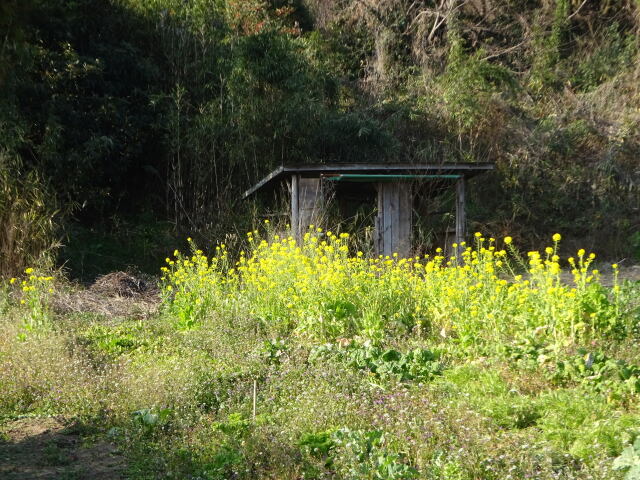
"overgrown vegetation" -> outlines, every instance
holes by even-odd
[[[560,228],[576,246],[598,246],[612,258],[636,256],[640,201],[637,162],[640,142],[638,60],[639,6],[635,0],[580,1],[408,0],[361,1],[357,0],[198,0],[193,2],[124,0],[28,1],[8,0],[1,6],[0,87],[0,147],[6,156],[20,159],[22,168],[9,170],[11,185],[36,185],[26,178],[38,178],[39,196],[49,198],[45,184],[54,192],[61,210],[74,213],[64,224],[70,246],[60,256],[79,277],[91,277],[119,262],[109,246],[127,243],[118,226],[140,223],[169,222],[161,236],[185,230],[209,239],[251,228],[251,208],[238,194],[279,163],[337,161],[496,161],[498,171],[474,184],[472,219],[493,235],[509,233],[532,243]],[[130,264],[129,253],[143,253],[150,270],[158,251],[143,236],[119,263]],[[95,245],[107,233],[106,247],[78,246],[75,237],[79,231]],[[54,234],[37,248],[46,249],[58,237]]]
[[[57,415],[115,443],[126,456],[130,478],[220,479],[357,479],[502,480],[510,478],[632,480],[640,473],[640,284],[619,279],[615,264],[609,282],[603,281],[588,250],[629,263],[640,258],[640,50],[640,3],[636,0],[74,0],[7,0],[0,3],[0,329],[0,428],[17,417]],[[280,163],[333,162],[496,162],[496,172],[471,182],[469,217],[488,236],[476,235],[449,257],[436,247],[437,232],[420,232],[428,256],[368,258],[368,237],[311,229],[300,245],[288,237],[254,230],[258,205],[240,201],[241,192]],[[84,290],[63,280],[61,265],[83,281],[125,266],[162,274],[157,302],[152,284],[131,284],[132,275],[119,272]],[[442,220],[418,222],[421,228],[447,228],[446,198],[419,207]],[[54,444],[43,454],[52,465],[69,461]],[[110,279],[130,282],[105,301]],[[559,229],[573,257],[561,258]],[[187,230],[197,239],[180,243]],[[521,257],[514,245],[533,250]],[[217,246],[205,254],[196,244]],[[533,251],[549,237],[547,249]],[[146,297],[135,309],[135,295]]]
[[[5,422],[18,416],[61,415],[75,420],[117,443],[127,457],[130,478],[429,479],[633,479],[637,473],[637,439],[640,432],[638,338],[640,330],[640,284],[614,278],[612,287],[604,287],[593,265],[594,255],[581,250],[565,262],[560,255],[560,234],[545,250],[520,257],[510,237],[498,240],[475,234],[473,246],[459,245],[460,257],[367,258],[351,248],[358,243],[349,236],[311,230],[300,247],[290,238],[250,232],[247,250],[234,259],[221,244],[208,257],[191,242],[191,253],[176,252],[164,263],[160,311],[142,320],[56,312],[52,279],[30,269],[2,287],[0,355],[0,418]],[[70,288],[57,281],[57,291]]]
[[[57,415],[117,444],[126,456],[130,478],[221,479],[414,479],[635,479],[640,471],[640,321],[640,284],[621,280],[614,265],[611,283],[602,281],[589,250],[629,263],[640,258],[640,105],[639,52],[640,6],[637,0],[153,0],[7,0],[0,3],[0,323],[0,427],[18,417]],[[477,235],[450,257],[436,248],[437,232],[420,232],[429,255],[412,258],[368,258],[368,237],[311,230],[300,245],[289,238],[255,231],[257,205],[241,201],[239,193],[280,163],[330,162],[494,162],[497,171],[471,182],[469,217],[487,236]],[[89,291],[66,282],[57,270],[61,265],[83,281],[125,266],[162,274],[158,304],[149,285],[126,285],[110,300],[117,308],[101,308],[110,278],[132,279],[131,274],[116,274]],[[442,221],[420,223],[420,228],[447,228],[446,198],[419,207]],[[534,250],[559,229],[574,257],[560,258],[558,234],[544,251],[520,255],[513,244]],[[68,462],[54,444],[44,454],[53,465]],[[133,297],[144,293],[145,302],[134,309]],[[197,241],[177,241],[188,230]],[[195,244],[218,246],[205,254]]]
[[[0,150],[0,277],[9,277],[18,274],[30,265],[35,264],[52,266],[55,258],[55,250],[58,246],[56,239],[57,231],[55,221],[60,212],[56,208],[56,200],[54,195],[34,170],[21,176],[21,164],[17,159],[9,157],[7,153]]]

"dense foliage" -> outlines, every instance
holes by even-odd
[[[106,437],[117,444],[126,457],[129,478],[222,479],[239,478],[386,480],[403,479],[455,480],[552,479],[634,479],[638,471],[640,368],[638,357],[640,322],[639,284],[620,280],[613,266],[612,287],[605,287],[593,265],[593,255],[581,250],[569,261],[570,271],[560,268],[559,234],[547,249],[520,257],[509,237],[499,241],[477,234],[473,246],[460,245],[460,262],[442,257],[367,259],[352,249],[352,238],[313,231],[302,245],[274,235],[262,240],[252,231],[248,251],[233,261],[222,244],[211,258],[199,251],[167,257],[159,311],[143,318],[120,317],[60,309],[62,299],[72,303],[69,286],[30,268],[0,288],[1,327],[5,333],[0,340],[0,430],[18,416],[59,415],[79,423],[87,438]],[[73,476],[72,465],[59,473]]]
[[[472,218],[496,235],[509,231],[527,242],[560,228],[586,246],[599,245],[613,256],[629,255],[638,250],[638,156],[639,148],[638,35],[640,8],[636,0],[579,1],[575,0],[458,0],[384,1],[336,0],[194,0],[108,0],[7,0],[0,8],[0,146],[3,155],[21,158],[21,170],[0,163],[13,177],[36,174],[66,213],[71,208],[80,226],[115,233],[133,216],[147,223],[165,219],[178,229],[215,235],[230,230],[232,220],[250,224],[250,210],[237,194],[270,169],[281,162],[360,161],[497,161],[497,174],[478,180],[470,197],[476,200]],[[69,255],[76,269],[79,255],[91,254],[94,264],[112,254],[113,248],[80,253],[74,225]],[[37,188],[20,178],[13,181],[24,188]]]

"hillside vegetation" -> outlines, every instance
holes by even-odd
[[[634,280],[640,245],[640,0],[5,0],[0,2],[0,463],[0,478],[22,479],[357,480],[638,480],[640,473],[640,283]],[[243,201],[240,193],[280,163],[333,162],[496,162],[495,171],[470,181],[470,239],[442,250],[436,231],[451,222],[447,195],[416,201],[416,257],[372,256],[367,214],[358,215],[334,229],[329,223],[310,227],[300,242],[289,237],[285,209],[259,198]],[[428,224],[423,210],[441,221]]]
[[[119,263],[160,256],[168,231],[198,232],[209,239],[235,229],[242,231],[252,223],[251,207],[240,200],[239,193],[281,162],[369,161],[390,162],[494,161],[498,171],[473,183],[471,218],[488,233],[513,235],[534,245],[557,229],[566,232],[567,241],[598,249],[617,259],[639,255],[640,112],[638,38],[640,6],[636,0],[379,0],[152,0],[30,0],[2,2],[0,18],[0,132],[1,204],[13,205],[9,219],[23,231],[33,217],[43,219],[37,234],[17,239],[6,233],[0,235],[1,251],[20,251],[25,260],[2,266],[5,274],[22,270],[24,264],[56,244],[47,221],[65,227],[67,247],[60,258],[79,271],[120,256]],[[47,201],[18,203],[15,198],[29,198],[34,190]],[[128,241],[94,241],[115,233]]]

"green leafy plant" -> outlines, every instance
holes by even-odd
[[[149,346],[150,342],[145,337],[145,326],[141,323],[137,322],[132,324],[125,324],[117,326],[94,325],[82,333],[78,338],[79,342],[93,352],[104,355],[110,359],[113,359],[121,355],[134,352]]]
[[[394,349],[386,349],[366,343],[362,344],[352,342],[345,349],[333,344],[327,344],[315,348],[311,354],[309,359],[314,360],[326,355],[335,356],[352,368],[367,371],[381,379],[393,379],[397,381],[428,381],[442,374],[443,367],[436,353],[430,350],[422,348],[417,348],[404,353]]]
[[[288,352],[289,348],[285,340],[283,339],[272,339],[264,342],[263,349],[264,356],[265,356],[268,364],[275,365],[279,365],[281,362],[283,356]]]
[[[587,285],[580,298],[582,311],[584,316],[583,323],[593,331],[597,331],[613,337],[624,338],[627,333],[625,329],[627,325],[625,318],[618,314],[617,308],[608,289],[597,283]]]
[[[356,368],[368,370],[380,378],[392,378],[398,381],[427,381],[442,373],[442,366],[436,354],[427,349],[419,348],[403,353],[393,349],[384,350],[378,347],[365,347],[363,348],[350,350],[348,356],[349,365]]]
[[[142,428],[145,433],[150,433],[159,428],[167,424],[168,421],[173,414],[173,410],[168,408],[163,408],[159,409],[155,408],[145,408],[133,412],[134,421]]]
[[[337,452],[335,464],[338,471],[348,478],[387,480],[413,479],[418,478],[418,471],[406,462],[404,456],[389,449],[387,437],[381,430],[351,430],[347,428],[342,428],[334,432],[332,436]]]
[[[228,416],[226,421],[222,422],[218,422],[213,424],[213,428],[227,435],[233,436],[242,435],[247,432],[250,425],[250,422],[240,413],[233,413]]]
[[[250,423],[241,413],[231,413],[227,418],[227,420],[222,422],[215,422],[212,426],[213,431],[222,434],[212,445],[213,451],[208,457],[205,462],[202,470],[206,477],[211,479],[220,480],[226,479],[233,475],[234,469],[241,465],[244,459],[243,450],[242,446],[250,428]]]
[[[601,352],[590,352],[585,349],[580,349],[577,355],[558,361],[554,370],[548,373],[549,378],[556,382],[564,383],[569,382],[578,382],[588,388],[607,394],[613,399],[622,400],[631,395],[640,395],[640,367],[628,363],[624,361],[611,358]]]
[[[331,430],[314,433],[306,433],[302,435],[299,441],[299,445],[304,449],[312,456],[322,461],[323,467],[328,469],[332,467],[333,463],[333,453],[336,447],[336,443],[333,437],[334,431]]]
[[[640,480],[640,438],[639,436],[632,445],[627,446],[623,451],[620,456],[615,459],[613,463],[613,469],[616,470],[625,472],[625,480]]]

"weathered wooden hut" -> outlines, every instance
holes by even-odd
[[[244,192],[243,197],[247,198],[259,191],[273,190],[286,181],[290,195],[291,227],[297,239],[312,225],[318,225],[323,217],[327,202],[326,188],[330,182],[336,199],[342,204],[357,198],[377,198],[377,212],[374,241],[377,253],[384,255],[390,255],[397,252],[401,257],[412,254],[413,198],[420,186],[429,183],[431,192],[440,192],[447,189],[455,189],[455,242],[460,243],[466,236],[466,183],[469,178],[493,169],[492,163],[401,164],[336,163],[308,165],[282,165]]]

